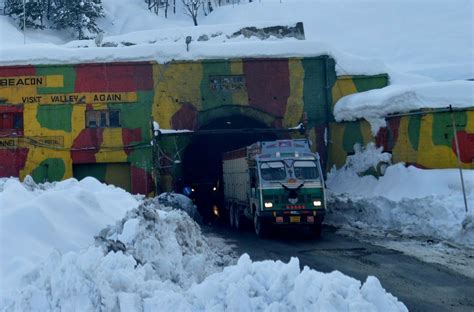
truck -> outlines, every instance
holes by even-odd
[[[222,155],[224,207],[228,214],[230,226],[239,229],[246,219],[253,221],[253,226],[258,237],[266,236],[273,227],[290,226],[309,227],[316,236],[320,236],[326,208],[326,194],[324,178],[318,153],[313,153],[310,148],[310,142],[306,139],[294,139],[292,140],[282,140],[257,142],[249,146],[227,152]]]

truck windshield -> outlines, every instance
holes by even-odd
[[[264,180],[270,181],[275,180],[282,180],[286,178],[286,171],[283,162],[279,161],[275,161],[273,162],[265,162],[261,164],[260,169],[263,181]]]
[[[306,161],[295,161],[294,164],[294,172],[295,176],[297,179],[306,180],[311,180],[318,179],[319,177],[318,169],[315,162],[310,160]]]

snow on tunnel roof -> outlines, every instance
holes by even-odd
[[[428,108],[447,108],[451,105],[455,108],[461,109],[474,108],[474,81],[458,81],[438,82],[434,82],[410,85],[391,85],[381,89],[376,89],[364,92],[349,95],[342,98],[337,102],[334,111],[336,121],[351,121],[363,118],[370,122],[374,136],[378,132],[379,128],[385,125],[384,117],[390,114],[408,112]]]
[[[186,27],[167,29],[162,31],[152,30],[138,31],[123,35],[103,37],[102,42],[103,47],[97,47],[94,40],[77,40],[61,45],[41,43],[8,45],[0,47],[0,66],[13,65],[35,65],[93,63],[102,62],[153,61],[164,63],[172,61],[187,61],[217,59],[246,58],[274,58],[332,56],[336,61],[336,75],[371,75],[387,73],[388,69],[382,61],[360,57],[345,53],[323,42],[311,40],[300,40],[293,38],[277,38],[273,36],[264,40],[255,37],[245,38],[241,35],[236,37],[231,37],[235,32],[245,27],[254,26],[259,28],[275,26],[274,22],[260,22],[252,25],[236,24],[212,26]],[[186,36],[192,36],[192,41],[187,52],[185,41]],[[204,35],[208,37],[206,41],[197,39]],[[282,25],[294,25],[294,22],[287,22]]]

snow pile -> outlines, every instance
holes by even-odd
[[[157,198],[157,200],[163,210],[176,209],[185,211],[189,216],[197,222],[201,222],[202,220],[200,215],[196,206],[190,198],[182,194],[174,193],[161,193]]]
[[[127,210],[138,206],[139,201],[135,197],[121,189],[105,185],[92,178],[86,178],[79,182],[75,179],[71,179],[60,182],[37,185],[28,176],[23,184],[16,179],[0,179],[0,273],[2,281],[10,289],[15,289],[17,285],[19,276],[28,271],[36,264],[44,260],[53,249],[63,252],[76,251],[93,243],[93,236],[106,226],[122,218]],[[1,296],[6,293],[2,289]]]
[[[363,118],[371,123],[373,135],[376,135],[380,127],[385,126],[385,122],[384,117],[389,114],[412,111],[424,108],[447,108],[450,104],[455,108],[463,108],[474,107],[474,82],[470,81],[451,81],[449,82],[438,82],[426,83],[415,85],[392,85],[381,89],[377,89],[345,96],[337,102],[334,110],[334,114],[337,121],[350,121]]]
[[[2,251],[9,250],[9,254],[1,253],[2,271],[4,262],[21,270],[14,272],[2,272],[2,286],[0,310],[9,311],[99,311],[197,311],[250,310],[287,311],[301,310],[392,311],[407,311],[406,307],[394,297],[385,291],[375,277],[369,277],[364,284],[337,271],[326,274],[306,268],[301,270],[296,257],[286,264],[279,261],[252,262],[247,255],[243,255],[236,265],[228,266],[236,260],[226,251],[222,251],[211,245],[201,232],[199,227],[184,211],[165,209],[156,201],[143,201],[137,206],[138,201],[121,190],[103,185],[90,177],[80,182],[73,180],[39,186],[29,181],[23,184],[14,179],[0,179],[0,195],[2,211]],[[123,218],[99,231],[93,226],[106,219],[100,213],[106,211],[113,215],[107,221],[116,220],[125,203],[130,207]],[[37,266],[27,265],[21,261],[11,262],[20,255],[20,259],[35,260]],[[74,235],[77,225],[87,234],[81,239]],[[95,244],[79,249],[79,243],[89,243],[95,234]],[[21,196],[23,205],[13,200],[13,194]],[[34,258],[37,248],[41,248],[41,257]],[[13,245],[4,231],[17,242],[18,246]],[[96,218],[85,221],[85,213]],[[67,219],[75,219],[76,225]],[[43,243],[39,247],[34,243]],[[43,257],[48,251],[49,257]]]
[[[445,241],[474,248],[474,205],[474,170],[463,170],[468,204],[470,209],[467,214],[465,210],[458,169],[447,169],[425,170],[416,168],[412,166],[406,167],[401,163],[389,166],[385,170],[384,176],[377,177],[362,174],[376,168],[376,164],[385,163],[390,155],[382,152],[371,143],[364,149],[356,148],[355,155],[349,156],[347,164],[339,170],[334,169],[329,172],[327,183],[330,194],[330,201],[331,210],[328,214],[327,222],[346,228],[359,229],[370,232],[394,233],[410,237],[416,236]],[[352,163],[365,164],[353,167]]]

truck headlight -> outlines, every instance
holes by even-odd
[[[318,207],[320,207],[322,204],[323,203],[319,200],[314,200],[313,202],[313,206]]]
[[[272,208],[273,207],[273,203],[271,202],[265,202],[264,205],[265,208]]]

